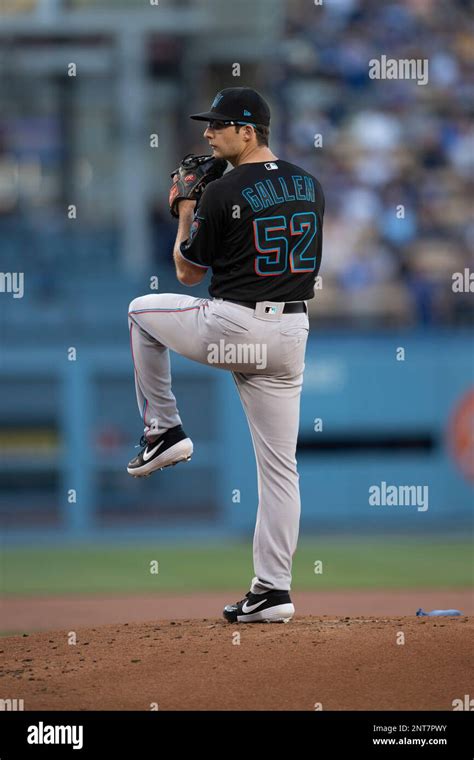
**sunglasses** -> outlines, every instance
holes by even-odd
[[[229,126],[236,125],[245,125],[256,126],[252,123],[239,121],[229,120],[224,121],[220,120],[212,120],[208,122],[207,128],[215,131],[219,131]]]

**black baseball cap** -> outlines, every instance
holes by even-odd
[[[208,121],[212,120],[245,122],[251,124],[269,126],[270,122],[270,109],[267,103],[261,95],[255,89],[244,87],[235,87],[221,90],[216,96],[212,103],[209,111],[191,115],[190,118],[195,120]]]

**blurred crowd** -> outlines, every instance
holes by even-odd
[[[3,269],[27,267],[29,293],[41,294],[45,306],[55,306],[59,321],[65,309],[60,301],[72,281],[92,301],[93,285],[111,295],[134,274],[122,268],[123,206],[130,208],[119,169],[124,166],[123,153],[142,149],[147,181],[139,180],[144,193],[149,227],[152,271],[160,271],[160,287],[177,287],[171,253],[177,225],[168,212],[163,152],[150,158],[149,132],[159,127],[173,163],[190,150],[201,152],[207,148],[201,137],[192,145],[189,110],[201,110],[211,92],[234,83],[256,87],[271,101],[273,111],[270,147],[282,158],[303,166],[321,181],[326,198],[321,287],[311,303],[311,313],[320,323],[376,327],[462,324],[473,320],[472,293],[452,291],[453,274],[474,269],[471,257],[474,235],[472,213],[474,153],[474,18],[471,0],[331,0],[319,5],[313,0],[275,0],[275,11],[283,9],[283,27],[273,55],[256,56],[244,65],[248,76],[235,81],[229,74],[230,64],[218,44],[214,59],[212,30],[208,31],[209,51],[194,79],[188,80],[183,62],[204,55],[193,31],[188,35],[157,31],[147,38],[142,144],[124,124],[112,48],[91,31],[90,50],[110,61],[108,75],[97,68],[75,81],[54,69],[57,52],[53,39],[41,48],[46,73],[31,77],[25,64],[17,70],[8,39],[0,37],[0,61],[10,62],[9,75],[0,80],[0,232]],[[428,82],[420,85],[416,79],[374,79],[369,76],[370,61],[382,58],[428,62]],[[17,40],[19,61],[37,54],[35,37]],[[63,211],[72,198],[78,202],[81,217],[72,224]],[[100,285],[99,277],[118,280],[114,288]],[[14,318],[29,315],[11,303]],[[91,311],[77,306],[81,315]]]
[[[275,129],[281,156],[312,171],[322,183],[326,199],[322,276],[324,285],[313,305],[315,315],[335,321],[353,319],[390,324],[460,323],[469,319],[469,293],[452,293],[452,274],[473,266],[474,221],[472,215],[474,152],[474,123],[472,119],[474,99],[474,56],[472,3],[459,0],[409,0],[387,4],[376,0],[333,0],[322,7],[311,7],[311,3],[296,0],[288,5],[285,37],[279,52],[279,69],[275,83],[281,122]],[[409,79],[372,79],[368,77],[369,61],[385,55],[390,59],[429,59],[429,77],[426,86]]]

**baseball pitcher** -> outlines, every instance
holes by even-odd
[[[191,458],[194,444],[183,430],[171,384],[169,349],[190,359],[231,372],[247,417],[257,463],[259,500],[253,544],[254,576],[244,600],[225,606],[223,616],[230,622],[287,622],[295,613],[290,596],[292,563],[299,532],[300,504],[296,451],[305,351],[309,328],[306,301],[312,298],[321,261],[324,197],[319,181],[305,170],[275,156],[268,146],[270,108],[260,94],[251,88],[235,87],[219,91],[208,111],[190,117],[207,123],[204,135],[213,151],[212,156],[187,156],[172,176],[170,211],[180,219],[173,253],[177,277],[182,285],[196,286],[211,269],[210,299],[176,294],[149,294],[134,299],[129,306],[129,327],[138,404],[144,427],[140,452],[129,462],[128,473],[138,478]]]

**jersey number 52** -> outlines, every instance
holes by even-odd
[[[283,274],[289,270],[292,274],[315,271],[316,265],[316,256],[311,254],[308,250],[317,232],[317,218],[315,212],[299,212],[293,214],[288,222],[285,216],[262,217],[254,220],[253,224],[255,247],[259,254],[255,259],[255,272],[261,276],[273,276]],[[290,247],[288,237],[293,245]]]

